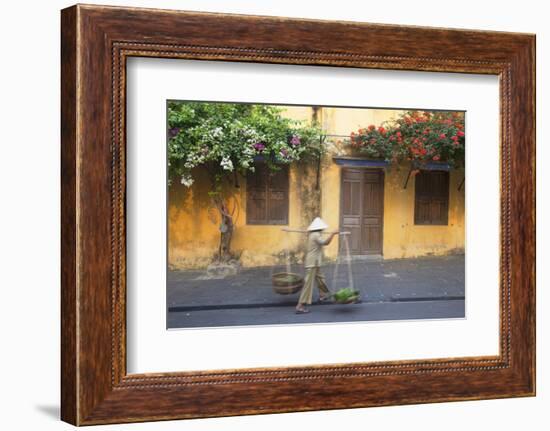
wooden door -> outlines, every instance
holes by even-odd
[[[341,230],[352,232],[348,238],[350,247],[351,254],[362,254],[361,236],[362,216],[362,185],[363,171],[360,169],[342,169],[342,180],[341,191],[342,195],[341,204]]]
[[[383,216],[383,177],[383,170],[365,170],[363,182],[363,212],[362,245],[364,254],[382,254],[382,238]]]
[[[356,255],[377,254],[382,254],[383,236],[382,238],[383,220],[384,180],[384,174],[382,170],[345,168],[342,170],[341,201],[341,229],[352,232],[349,239],[351,253]]]

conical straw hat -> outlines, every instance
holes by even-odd
[[[320,217],[316,217],[310,225],[307,230],[310,231],[323,230],[328,228],[328,226]]]

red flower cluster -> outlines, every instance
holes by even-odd
[[[365,128],[361,128],[356,132],[351,133],[349,143],[352,147],[368,157],[377,158],[383,158],[389,161],[409,160],[430,161],[444,161],[451,164],[460,165],[464,163],[465,140],[464,125],[464,114],[460,112],[441,112],[410,111],[393,122],[378,126],[372,124]]]

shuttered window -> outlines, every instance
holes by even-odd
[[[289,177],[288,165],[282,165],[279,170],[273,171],[267,167],[265,163],[258,163],[255,168],[255,172],[247,174],[247,201],[246,212],[247,224],[262,224],[271,225],[288,224]]]
[[[448,225],[449,190],[449,173],[445,171],[420,171],[415,177],[415,205],[414,216],[416,225]]]

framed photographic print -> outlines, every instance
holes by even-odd
[[[62,12],[62,420],[80,425],[528,396],[535,395],[535,53],[534,35],[205,13],[78,5]]]

